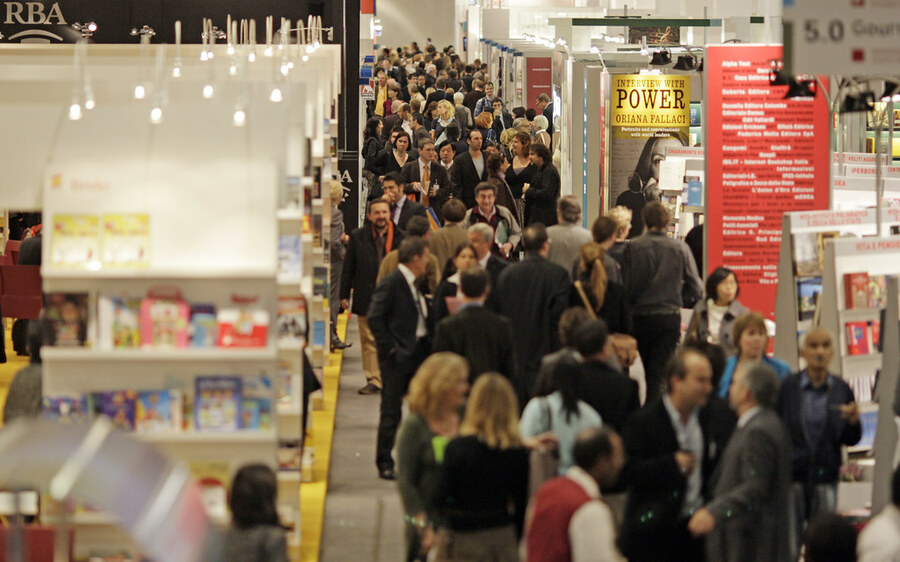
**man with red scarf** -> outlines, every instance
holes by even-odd
[[[350,310],[357,318],[360,337],[363,368],[367,381],[366,385],[359,389],[360,394],[371,394],[379,392],[382,387],[382,382],[374,336],[369,328],[366,315],[375,288],[378,270],[383,257],[391,251],[398,248],[405,235],[390,219],[390,207],[387,201],[379,199],[370,201],[365,223],[350,233],[350,239],[346,249],[341,280],[340,296],[342,308]],[[350,308],[350,297],[353,290],[353,304]]]

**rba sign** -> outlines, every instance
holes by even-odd
[[[57,2],[53,4],[48,8],[44,3],[38,2],[3,2],[5,9],[5,17],[4,24],[9,25],[21,24],[24,25],[68,25]]]

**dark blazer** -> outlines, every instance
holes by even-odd
[[[604,424],[609,424],[617,431],[621,433],[629,416],[640,407],[638,383],[622,373],[618,372],[606,363],[602,361],[588,361],[579,365],[576,371],[576,386],[579,399],[585,402],[597,411],[600,415]]]
[[[383,120],[382,139],[386,141],[390,138],[390,134],[393,129],[397,126],[402,124],[402,120],[399,114],[393,114],[386,117]]]
[[[448,173],[446,169],[438,163],[430,162],[430,181],[432,185],[438,185],[438,190],[435,196],[430,198],[430,205],[435,211],[438,217],[441,217],[440,211],[443,205],[449,198],[451,190],[450,182]],[[421,192],[412,187],[412,183],[421,181],[419,158],[414,161],[408,162],[404,167],[401,173],[403,181],[406,186],[406,193],[415,193],[417,202],[421,202]]]
[[[534,174],[529,189],[524,196],[526,202],[525,211],[525,225],[528,226],[535,223],[541,223],[548,226],[556,225],[557,221],[556,208],[560,193],[561,180],[558,172],[552,162],[546,162],[543,166],[539,167]]]
[[[426,102],[423,108],[427,108],[431,102],[438,102],[442,100],[446,99],[446,91],[441,89],[437,89],[426,98]]]
[[[554,105],[552,101],[543,109],[542,114],[548,121],[547,133],[552,136],[554,131],[553,120],[553,115]]]
[[[530,164],[518,173],[515,172],[511,165],[506,172],[506,181],[510,188],[515,198],[521,198],[523,186],[526,183],[531,183],[537,169],[533,164]]]
[[[401,229],[405,230],[408,222],[410,218],[417,215],[422,216],[427,218],[427,212],[425,208],[422,204],[407,199],[403,204],[402,208],[401,208],[396,226]]]
[[[450,351],[467,358],[470,367],[469,376],[470,384],[480,375],[489,372],[498,372],[513,381],[516,376],[515,359],[513,349],[513,333],[512,326],[506,318],[482,306],[469,306],[443,319],[437,325],[433,348],[433,352]]]
[[[506,268],[500,273],[498,281],[493,292],[497,295],[500,313],[507,317],[516,328],[516,350],[519,375],[514,385],[522,408],[529,400],[543,356],[559,349],[558,330],[559,319],[568,304],[570,280],[567,272],[561,267],[538,255],[527,255],[524,260]]]
[[[499,285],[499,278],[501,273],[510,263],[492,254],[490,255],[485,270],[489,273],[491,282],[491,290],[486,305],[492,310],[500,313],[500,307],[497,288]]]
[[[455,156],[450,172],[451,189],[453,197],[462,200],[468,210],[476,205],[474,189],[478,183],[487,179],[489,174],[486,162],[486,156],[482,151],[482,158],[485,163],[483,173],[479,176],[475,167],[471,154],[467,150]]]
[[[838,482],[839,470],[842,463],[841,445],[853,446],[860,440],[862,430],[860,422],[852,425],[842,419],[839,407],[855,400],[852,390],[839,376],[829,375],[827,383],[829,385],[825,426],[821,437],[817,443],[812,443],[808,440],[803,419],[803,392],[802,383],[805,376],[805,370],[789,376],[782,381],[776,406],[776,410],[786,425],[791,437],[793,448],[793,481],[802,484],[832,484]]]
[[[635,412],[627,421],[622,435],[628,458],[626,466],[622,472],[624,484],[628,484],[629,492],[625,515],[619,538],[620,551],[632,562],[655,562],[669,559],[679,531],[680,512],[684,503],[687,481],[675,462],[674,454],[681,449],[662,397]],[[700,465],[703,497],[709,497],[709,480],[736,422],[734,414],[722,400],[710,395],[709,403],[697,413],[705,445]]]
[[[373,293],[367,313],[367,320],[376,342],[376,346],[380,362],[389,362],[398,367],[413,365],[416,361],[417,342],[416,333],[419,315],[419,310],[408,284],[401,271],[397,269],[382,280]],[[426,318],[426,325],[430,324],[430,314]]]
[[[372,295],[375,288],[379,265],[379,261],[371,224],[367,221],[363,226],[352,231],[349,235],[350,239],[347,246],[342,269],[340,295],[341,299],[349,299],[352,289],[354,294],[351,313],[366,316]],[[394,249],[398,248],[405,236],[403,231],[395,227],[392,248],[386,248],[385,254]]]
[[[471,111],[474,117],[475,107],[479,99],[483,98],[485,94],[483,90],[472,90],[466,93],[463,101],[463,105],[467,107]]]
[[[789,433],[775,411],[763,408],[741,428],[736,429],[728,443],[712,476],[711,485],[713,499],[704,506],[714,515],[716,527],[706,538],[707,560],[727,562],[786,562],[790,561],[790,528],[794,523],[791,511],[791,443]]]

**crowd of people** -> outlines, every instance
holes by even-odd
[[[378,91],[366,130],[364,156],[371,186],[365,224],[349,234],[340,285],[341,305],[357,316],[366,382],[361,394],[381,394],[375,465],[380,479],[397,480],[406,515],[409,560],[531,560],[753,560],[770,562],[797,560],[806,536],[806,560],[823,560],[813,541],[843,536],[832,520],[843,447],[857,443],[861,436],[859,409],[847,383],[827,370],[835,350],[833,335],[817,327],[806,334],[801,351],[806,367],[792,374],[786,363],[767,354],[769,335],[764,316],[742,306],[736,272],[718,266],[702,284],[697,261],[686,243],[666,235],[671,217],[663,203],[647,202],[636,221],[631,210],[618,205],[584,229],[580,199],[561,195],[559,175],[552,161],[552,124],[541,116],[509,117],[480,64],[464,65],[448,50],[384,51],[378,63]],[[694,309],[686,331],[681,324],[682,309]],[[644,401],[634,364],[643,366]],[[869,556],[860,540],[860,560],[891,560]],[[404,397],[410,413],[402,419]]]

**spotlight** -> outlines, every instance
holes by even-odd
[[[161,107],[155,106],[157,107],[153,107],[150,113],[150,122],[153,124],[158,124],[162,122],[163,112]]]
[[[659,66],[666,65],[671,63],[671,52],[666,49],[662,49],[654,52],[650,61],[649,64],[653,66]]]
[[[240,107],[235,110],[233,117],[233,125],[237,127],[242,127],[246,125],[246,114],[244,110]]]
[[[865,112],[872,111],[874,108],[875,97],[873,92],[869,91],[858,94],[850,94],[846,95],[842,103],[839,111],[842,113]]]
[[[68,118],[73,121],[81,120],[83,116],[82,108],[80,104],[76,103],[72,103],[69,108],[68,114]]]
[[[673,67],[674,70],[687,71],[693,71],[696,61],[692,55],[688,54],[683,54],[678,57],[676,63]]]
[[[202,92],[203,98],[207,99],[211,99],[214,95],[214,88],[212,84],[206,84],[203,88]]]
[[[134,89],[134,93],[133,94],[135,99],[139,100],[145,98],[146,92],[145,88],[142,84],[138,84]]]
[[[784,98],[785,99],[802,98],[815,98],[817,91],[816,84],[814,79],[802,79],[792,78],[789,81],[788,90]]]
[[[275,86],[270,93],[269,100],[274,103],[279,103],[283,101],[283,95],[281,89]]]
[[[791,80],[789,78],[782,69],[771,69],[769,79],[769,84],[772,86],[781,86],[790,85]]]

